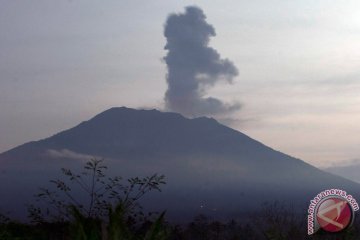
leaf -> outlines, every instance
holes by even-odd
[[[160,240],[167,239],[168,237],[168,233],[167,235],[166,230],[163,225],[165,213],[165,211],[160,214],[160,215],[152,225],[146,234],[144,240]]]

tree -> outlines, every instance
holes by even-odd
[[[36,200],[40,202],[45,203],[45,207],[32,205],[28,206],[29,216],[32,222],[44,224],[51,222],[73,223],[70,226],[72,239],[77,239],[81,240],[90,239],[109,239],[113,240],[122,239],[135,239],[134,226],[139,225],[147,220],[150,213],[146,215],[138,201],[147,193],[154,190],[161,191],[160,187],[165,184],[164,175],[155,174],[149,177],[140,178],[136,177],[128,179],[125,183],[121,177],[107,177],[105,173],[107,167],[103,164],[103,160],[94,158],[87,162],[84,167],[84,172],[78,174],[69,169],[63,168],[60,170],[66,179],[58,179],[49,181],[55,186],[54,190],[44,188],[40,188],[40,192],[36,195]],[[166,232],[162,225],[165,213],[161,213],[149,229],[144,236],[146,239],[165,239]],[[80,189],[85,195],[87,199],[79,199],[79,194],[73,193],[74,189]]]

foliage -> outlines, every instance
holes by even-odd
[[[83,173],[78,174],[69,169],[62,168],[61,170],[66,179],[58,179],[49,181],[54,185],[56,189],[52,190],[42,187],[36,197],[38,202],[45,203],[45,208],[33,205],[28,206],[29,217],[34,225],[40,227],[47,226],[58,223],[65,229],[64,234],[60,234],[65,238],[69,238],[77,240],[95,240],[99,239],[120,240],[131,240],[144,239],[148,240],[159,239],[165,239],[166,233],[163,227],[164,213],[160,214],[158,218],[148,227],[147,232],[140,234],[136,227],[148,221],[148,216],[144,214],[139,201],[145,194],[153,190],[161,191],[160,186],[165,184],[164,176],[155,174],[149,177],[140,178],[138,177],[127,179],[126,184],[121,177],[107,177],[105,173],[107,167],[103,164],[103,160],[93,159],[85,164]],[[84,192],[86,197],[85,201],[79,198],[79,193],[73,191],[80,190]]]
[[[182,240],[217,240],[221,239],[238,240],[275,240],[290,239],[294,240],[313,239],[327,239],[358,240],[360,233],[360,219],[356,218],[353,226],[345,231],[337,234],[331,234],[320,231],[313,236],[307,236],[306,229],[306,213],[298,214],[284,203],[264,203],[260,211],[251,215],[244,215],[238,219],[241,223],[234,220],[223,222],[201,215],[194,218],[193,222],[183,226],[171,225],[165,222],[165,211],[152,220],[145,215],[138,201],[148,192],[154,190],[160,191],[161,185],[165,184],[164,176],[155,174],[149,177],[141,178],[137,177],[129,179],[124,183],[122,177],[106,177],[105,170],[107,169],[102,160],[93,159],[84,166],[84,172],[77,174],[68,169],[61,169],[66,180],[51,180],[57,190],[51,190],[42,188],[36,199],[48,205],[45,209],[34,205],[29,205],[29,214],[32,224],[25,224],[14,221],[5,215],[0,214],[0,240],[43,240],[47,239],[58,240]],[[84,202],[77,198],[78,195],[73,193],[76,189],[74,185],[83,191],[87,197]]]
[[[45,203],[46,207],[45,209],[31,205],[28,206],[29,217],[36,223],[46,221],[46,217],[50,217],[52,221],[69,221],[74,215],[74,208],[83,216],[89,218],[102,219],[107,217],[110,209],[116,205],[121,205],[128,216],[145,217],[139,201],[145,194],[153,190],[161,191],[160,186],[165,184],[164,176],[156,174],[149,177],[141,178],[137,177],[128,179],[125,185],[122,178],[118,176],[114,177],[106,177],[105,172],[107,168],[103,163],[103,160],[93,159],[85,164],[84,169],[85,171],[79,174],[75,173],[69,169],[61,168],[63,175],[68,179],[64,180],[57,179],[49,181],[56,186],[56,190],[50,190],[46,188],[41,188],[39,193],[36,196],[38,201]],[[88,197],[85,202],[78,199],[79,193],[73,194],[73,189],[79,189]]]
[[[256,227],[264,238],[270,240],[286,240],[290,238],[293,239],[303,239],[299,236],[303,236],[307,230],[307,226],[304,221],[300,221],[308,218],[304,214],[304,216],[296,214],[295,211],[284,203],[277,202],[269,203],[267,202],[263,204],[261,209],[258,215],[253,216],[253,221]]]
[[[144,240],[163,240],[168,239],[168,234],[169,234],[166,230],[163,225],[165,213],[164,211],[156,220],[151,226],[149,230],[145,235]]]
[[[159,214],[155,220],[143,222],[140,227],[134,228],[134,223],[127,221],[125,207],[120,204],[116,205],[109,209],[108,218],[106,221],[94,218],[89,218],[74,207],[71,211],[73,221],[62,227],[67,230],[62,234],[55,234],[51,235],[50,232],[55,232],[62,226],[57,223],[48,222],[47,225],[32,225],[9,222],[0,224],[0,239],[14,240],[21,239],[34,239],[41,240],[46,239],[61,240],[101,240],[199,240],[203,239],[210,240],[218,240],[222,239],[231,240],[266,240],[271,239],[275,240],[286,239],[298,240],[308,239],[319,240],[323,239],[332,240],[355,240],[359,239],[359,230],[360,222],[357,218],[352,228],[337,234],[326,233],[321,231],[313,236],[307,236],[305,223],[307,219],[300,215],[295,214],[291,209],[283,204],[277,202],[264,204],[261,211],[252,214],[252,218],[247,215],[239,216],[239,221],[232,220],[228,222],[222,222],[203,215],[196,216],[193,221],[187,225],[170,225],[165,222],[165,213]]]

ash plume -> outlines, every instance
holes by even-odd
[[[221,81],[232,83],[234,77],[238,75],[238,70],[230,60],[221,58],[219,53],[214,49],[208,46],[210,38],[216,35],[214,27],[206,22],[206,16],[200,8],[191,6],[185,8],[185,13],[175,14],[171,14],[166,21],[164,32],[167,42],[165,48],[168,52],[164,59],[167,65],[167,80],[168,88],[165,95],[165,103],[168,110],[175,111],[191,117],[203,115],[208,115],[227,114],[237,110],[241,107],[238,103],[232,104],[225,103],[219,99],[206,96],[208,89]]]

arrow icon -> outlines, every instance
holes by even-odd
[[[317,216],[321,219],[328,223],[340,228],[341,229],[345,228],[344,227],[344,225],[336,221],[339,217],[341,213],[342,207],[343,205],[347,203],[346,201],[342,201],[340,202],[339,202],[323,209],[317,213]],[[329,218],[324,215],[325,214],[333,210],[334,209],[338,210],[337,211],[337,216],[335,220]]]

